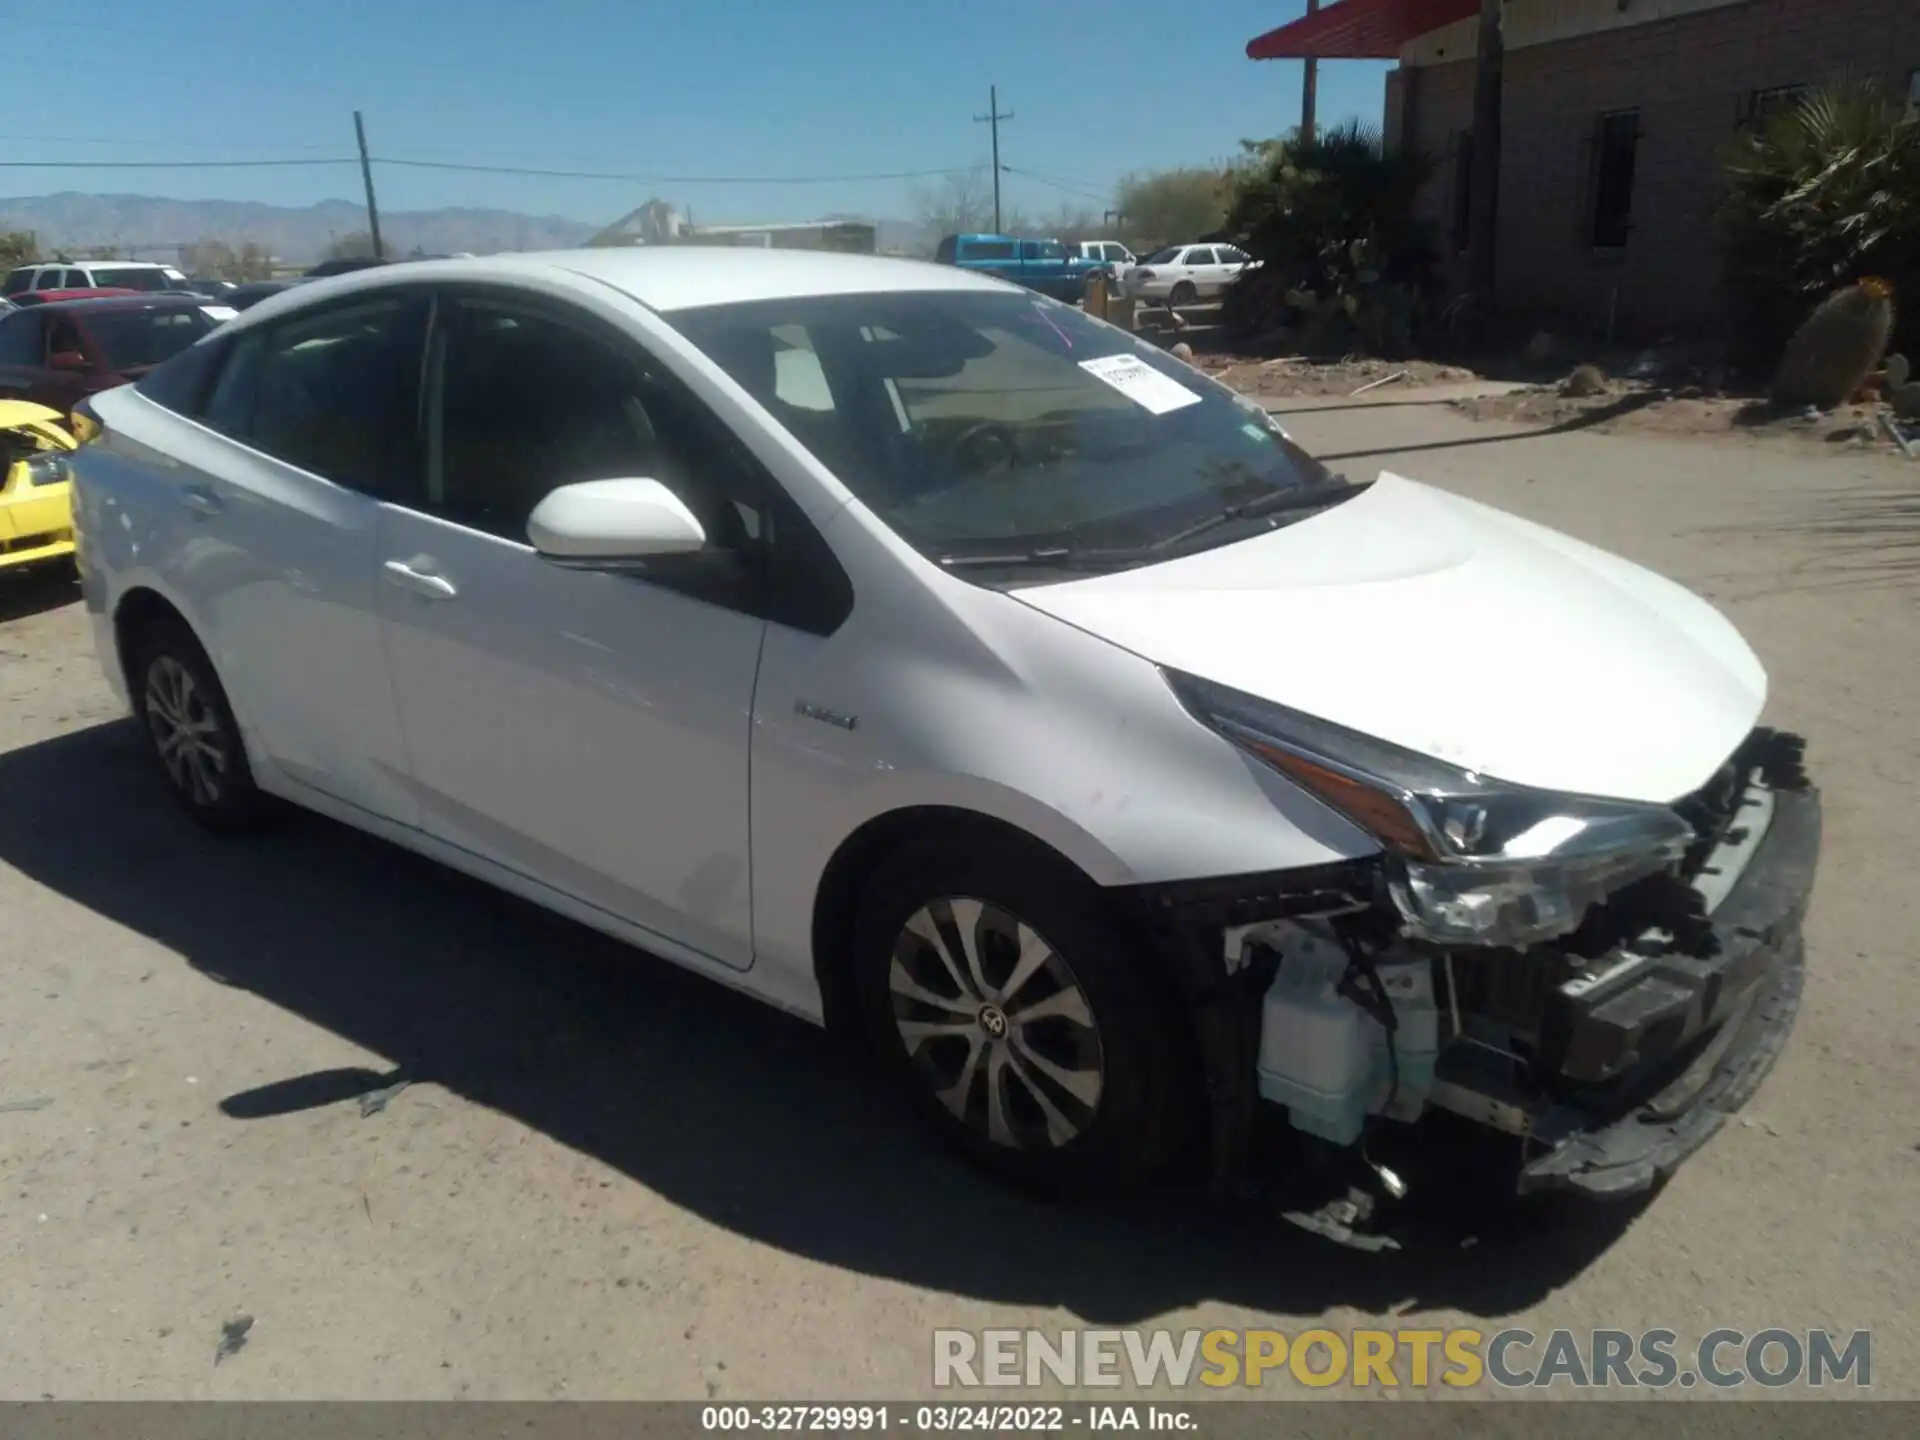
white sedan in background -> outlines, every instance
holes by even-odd
[[[1228,244],[1199,244],[1169,247],[1155,253],[1129,269],[1124,278],[1124,293],[1137,299],[1163,301],[1172,306],[1185,306],[1222,295],[1248,267],[1259,264],[1241,249]]]
[[[1671,582],[1540,527],[1391,474],[1354,484],[1298,449],[1261,408],[1144,342],[1026,290],[950,266],[832,253],[652,247],[389,264],[273,294],[142,378],[78,407],[76,556],[106,675],[131,705],[176,802],[211,830],[240,830],[278,796],[418,851],[796,1014],[864,1037],[883,1080],[972,1158],[1015,1180],[1101,1192],[1210,1146],[1217,1177],[1239,1171],[1263,1099],[1342,1165],[1365,1165],[1365,1136],[1441,1109],[1513,1131],[1518,1188],[1650,1189],[1759,1081],[1792,1019],[1819,811],[1789,742],[1756,727],[1767,677],[1722,616]],[[1614,953],[1582,919],[1613,895],[1631,920],[1722,947]],[[633,1106],[684,1107],[685,1096],[634,1093]]]

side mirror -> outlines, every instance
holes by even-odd
[[[616,567],[621,563],[696,552],[706,544],[704,529],[682,501],[660,482],[640,477],[582,482],[556,488],[535,506],[528,520],[528,538],[538,553],[556,562],[582,568]]]
[[[63,371],[84,372],[92,369],[84,353],[69,351],[52,352],[49,358],[50,368]]]

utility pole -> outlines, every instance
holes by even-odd
[[[1495,285],[1504,54],[1503,18],[1504,0],[1481,0],[1478,33],[1470,187],[1469,250],[1470,289],[1489,300]]]
[[[999,113],[997,105],[997,87],[990,87],[990,109],[987,115],[975,115],[974,123],[989,123],[991,127],[994,210],[994,229],[996,234],[1002,232],[1001,187],[1001,168],[999,155],[998,130],[1000,121],[1014,119],[1012,112]]]
[[[1303,143],[1311,143],[1316,133],[1317,84],[1317,58],[1308,57],[1303,60],[1302,116],[1299,137]],[[1306,10],[1308,15],[1316,13],[1320,7],[1320,0],[1307,0]]]
[[[365,191],[370,236],[374,259],[384,259],[374,187],[362,113],[356,109],[354,113],[354,122]]]

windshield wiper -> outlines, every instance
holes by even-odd
[[[1310,488],[1276,491],[1236,506],[1229,506],[1167,537],[1143,545],[1120,548],[1086,548],[1062,546],[1044,546],[995,552],[937,555],[936,562],[946,569],[1001,568],[1046,568],[1095,572],[1161,562],[1169,549],[1233,521],[1324,508],[1364,491],[1372,482],[1352,483],[1344,475],[1334,474]]]
[[[1359,494],[1371,485],[1372,481],[1355,483],[1342,474],[1332,473],[1323,481],[1310,487],[1294,490],[1277,490],[1256,499],[1227,507],[1181,530],[1153,542],[1144,548],[1153,552],[1162,552],[1234,521],[1272,516],[1286,513],[1320,509]]]
[[[941,555],[936,562],[948,569],[975,568],[1048,568],[1098,571],[1119,565],[1136,564],[1155,557],[1148,551],[1140,548],[1119,550],[1092,550],[1069,547],[1043,547],[1032,549],[990,553]]]

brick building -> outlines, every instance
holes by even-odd
[[[1875,77],[1920,101],[1920,0],[1506,0],[1500,197],[1495,251],[1499,300],[1596,329],[1616,324],[1621,332],[1710,328],[1716,315],[1717,268],[1711,224],[1722,149],[1741,124],[1807,86],[1845,74]],[[1331,0],[1325,8],[1249,42],[1252,59],[1398,58],[1388,76],[1383,127],[1389,143],[1418,148],[1438,163],[1421,202],[1456,257],[1466,248],[1479,0]]]

